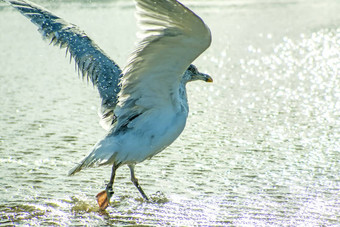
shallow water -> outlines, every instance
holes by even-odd
[[[258,1],[252,0],[222,1],[184,1],[207,22],[213,32],[213,45],[195,63],[200,70],[213,76],[214,84],[192,83],[187,86],[191,111],[186,128],[178,140],[159,155],[136,166],[136,173],[144,189],[151,198],[151,202],[144,202],[130,181],[128,168],[123,167],[118,170],[111,207],[105,212],[98,211],[94,196],[105,187],[110,175],[110,167],[87,170],[73,177],[67,177],[67,171],[90,150],[94,143],[106,134],[98,124],[97,109],[100,103],[95,89],[78,79],[73,64],[68,65],[63,52],[42,41],[34,26],[25,18],[4,3],[0,3],[0,101],[0,225],[37,225],[48,226],[93,225],[153,225],[298,226],[340,226],[340,91],[340,3],[336,0],[310,1],[304,0]],[[85,30],[119,65],[123,66],[134,44],[136,30],[133,4],[129,1],[56,1],[52,2],[38,1],[42,5]]]

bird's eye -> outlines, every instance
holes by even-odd
[[[190,65],[188,69],[190,69],[188,70],[194,74],[198,73],[197,72],[197,68],[195,66],[191,65]]]

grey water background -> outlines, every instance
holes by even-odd
[[[130,180],[128,167],[118,169],[111,206],[104,213],[98,210],[94,196],[105,187],[110,175],[110,166],[90,169],[72,177],[67,176],[68,170],[90,150],[94,143],[105,135],[98,123],[97,110],[100,104],[96,90],[79,79],[73,64],[69,64],[64,52],[43,42],[34,25],[5,3],[0,3],[0,226],[21,225],[55,226],[100,225],[168,225],[190,226],[194,225],[221,226],[340,226],[340,41],[340,2],[336,0],[238,0],[216,0],[212,1],[182,1],[202,17],[212,30],[213,44],[195,63],[201,71],[208,73],[215,79],[213,85],[200,82],[188,84],[190,113],[186,128],[178,140],[154,158],[136,166],[136,174],[146,193],[152,198],[151,202],[144,202]],[[134,46],[136,29],[133,1],[99,1],[36,1],[68,21],[78,25],[108,54],[122,67]]]

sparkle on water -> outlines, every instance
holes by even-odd
[[[99,126],[96,113],[100,103],[96,90],[78,80],[72,65],[68,66],[63,52],[42,42],[34,26],[25,18],[5,4],[0,2],[1,21],[0,26],[0,95],[1,99],[0,170],[0,225],[99,225],[122,224],[168,225],[297,226],[340,225],[340,103],[340,29],[336,26],[340,20],[340,3],[334,0],[318,1],[223,1],[184,2],[200,15],[212,29],[213,44],[196,63],[200,71],[209,73],[214,79],[214,84],[194,83],[188,85],[189,104],[191,110],[186,129],[176,142],[156,157],[137,166],[136,173],[144,190],[151,196],[151,202],[144,202],[130,181],[128,168],[118,169],[111,206],[104,213],[98,210],[94,195],[104,188],[110,174],[110,167],[87,170],[73,177],[67,177],[66,173],[105,133]],[[87,2],[37,2],[85,30],[121,67],[134,46],[136,29],[132,1]]]

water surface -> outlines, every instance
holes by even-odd
[[[285,1],[256,0],[224,1],[183,1],[202,17],[211,28],[213,36],[212,46],[195,63],[201,71],[209,73],[214,79],[213,85],[200,82],[188,84],[190,114],[186,129],[175,143],[154,158],[138,165],[135,171],[145,191],[152,198],[150,202],[145,202],[131,183],[128,168],[123,167],[118,170],[111,207],[105,212],[98,211],[94,196],[105,187],[110,175],[110,167],[90,169],[72,177],[66,175],[68,170],[91,149],[94,143],[105,135],[98,123],[97,110],[100,103],[96,90],[79,79],[72,64],[68,64],[64,52],[42,41],[35,27],[25,18],[4,3],[0,3],[0,101],[0,225],[34,225],[51,226],[135,224],[153,225],[298,226],[340,226],[340,103],[340,72],[340,3],[335,0],[315,1],[299,0]],[[136,29],[132,1],[37,1],[43,6],[84,29],[122,68],[133,48]]]

